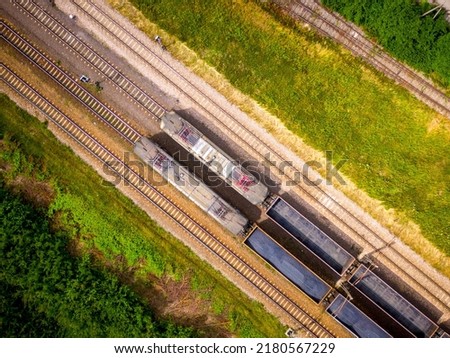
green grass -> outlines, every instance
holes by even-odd
[[[203,304],[210,305],[211,311],[227,315],[230,329],[239,336],[276,337],[283,335],[284,328],[274,317],[266,313],[262,305],[250,300],[238,289],[208,264],[202,261],[189,249],[160,227],[130,200],[113,187],[102,185],[103,181],[97,173],[74,154],[69,148],[62,144],[47,130],[46,126],[19,108],[4,95],[0,95],[0,136],[3,140],[1,157],[10,167],[7,173],[7,180],[11,181],[19,174],[50,182],[56,193],[46,213],[72,238],[76,239],[87,250],[101,257],[101,261],[117,272],[129,274],[131,266],[134,270],[134,278],[143,285],[152,285],[148,280],[149,274],[159,277],[169,275],[174,278],[190,277],[193,291],[207,299]],[[125,264],[117,258],[121,256],[125,259]]]
[[[253,1],[205,0],[201,1],[155,0],[131,0],[133,4],[150,20],[185,43],[204,60],[218,70],[238,89],[256,100],[284,122],[290,130],[320,151],[332,150],[335,162],[346,157],[348,161],[340,170],[371,196],[381,201],[387,207],[402,212],[420,226],[424,235],[446,255],[450,255],[450,192],[448,186],[450,175],[450,131],[444,124],[445,120],[397,85],[334,44],[294,25],[266,4],[264,9]]]

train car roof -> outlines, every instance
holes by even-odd
[[[328,307],[327,311],[346,327],[360,338],[391,338],[392,336],[383,329],[376,323],[349,301],[339,294]]]
[[[147,138],[143,137],[135,145],[134,151],[139,156],[192,201],[234,234],[240,234],[244,229],[248,221],[238,210],[233,207],[192,174],[189,170],[181,165],[168,154]]]
[[[419,310],[374,273],[370,271],[367,267],[362,265],[358,268],[350,279],[350,283],[372,301],[386,312],[394,319],[402,325],[418,338],[430,337],[439,327]]]
[[[290,281],[304,292],[316,302],[320,302],[332,288],[327,284],[296,258],[293,256],[261,229],[257,228],[246,238],[245,244],[255,251],[255,252],[279,271]]]
[[[161,121],[161,128],[180,144],[188,150],[228,182],[230,182],[235,189],[248,200],[255,205],[259,204],[268,196],[268,188],[260,182],[249,172],[219,148],[192,125],[180,116],[174,112],[166,112]]]
[[[345,250],[327,235],[294,208],[281,198],[279,198],[267,209],[266,214],[279,225],[310,250],[330,267],[338,273],[342,275],[355,259]]]

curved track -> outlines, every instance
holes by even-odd
[[[291,15],[292,17],[308,24],[325,36],[332,38],[388,76],[406,88],[426,104],[450,119],[450,99],[442,92],[435,87],[432,82],[391,57],[378,45],[368,39],[364,33],[356,26],[348,22],[342,17],[320,5],[314,0],[293,0],[288,2],[279,0],[274,0],[277,4]]]
[[[89,0],[75,0],[76,5],[90,20],[94,21],[119,42],[147,63],[170,83],[177,88],[206,112],[216,119],[215,124],[226,133],[229,137],[234,139],[263,162],[269,161],[263,155],[263,153],[272,153],[270,161],[277,169],[280,175],[290,181],[298,182],[296,174],[302,171],[293,165],[289,165],[281,154],[260,139],[250,130],[237,121],[228,110],[215,103],[198,87],[173,68],[159,55],[135,35],[129,32],[123,27],[113,17]],[[313,185],[313,181],[306,177],[302,177],[306,184],[299,183],[298,187],[312,200],[317,202],[342,225],[358,236],[359,239],[364,241],[369,251],[389,244],[393,238],[380,235],[363,217],[342,204],[320,187]],[[401,252],[393,245],[389,249],[377,253],[378,259],[395,272],[399,271],[402,278],[428,300],[445,313],[450,305],[450,294],[440,281],[417,267]],[[23,8],[38,21],[44,16],[38,6],[28,0],[21,0]],[[53,25],[57,20],[52,21],[46,18],[47,27],[50,22],[52,27],[59,27],[56,33],[63,42],[66,33],[71,33],[67,29],[63,32],[63,24]],[[66,42],[68,46],[74,46]]]
[[[251,266],[218,238],[209,232],[178,206],[149,183],[140,175],[125,163],[116,155],[78,125],[54,105],[3,64],[0,64],[0,77],[5,83],[38,108],[47,118],[88,152],[125,181],[134,189],[169,217],[203,246],[211,253],[218,258],[232,271],[263,294],[265,298],[298,323],[310,336],[324,338],[335,335],[295,303],[274,284]],[[21,53],[34,63],[36,49],[30,50],[30,56],[22,49]],[[12,43],[21,43],[16,37],[21,35],[13,32],[8,35]],[[54,77],[52,69],[47,70],[40,68],[62,86],[64,84]],[[83,98],[88,91],[84,92],[79,92],[81,102],[86,103]],[[5,29],[13,30],[9,27],[2,26],[2,35]],[[123,128],[127,129],[124,122],[122,122]]]

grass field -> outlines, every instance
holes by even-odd
[[[450,128],[448,120],[431,110],[407,92],[336,45],[293,24],[269,7],[263,8],[255,1],[208,0],[193,2],[181,2],[174,0],[131,0],[133,4],[152,22],[174,37],[165,39],[169,49],[177,56],[181,53],[177,41],[182,41],[205,61],[225,76],[227,80],[239,90],[253,98],[279,118],[289,130],[320,151],[332,150],[336,162],[344,158],[349,160],[341,169],[356,185],[385,206],[418,224],[424,236],[446,255],[450,256],[450,192],[448,186],[450,174]],[[127,13],[125,2],[110,1]]]
[[[284,327],[259,304],[247,298],[243,293],[205,262],[201,261],[195,254],[160,227],[128,199],[113,187],[102,186],[102,178],[50,133],[43,124],[20,109],[4,95],[0,95],[0,116],[1,160],[7,169],[3,173],[13,189],[27,195],[43,207],[58,229],[66,231],[73,239],[78,250],[92,254],[140,293],[152,292],[150,286],[172,281],[185,282],[199,301],[199,305],[209,307],[209,314],[218,316],[217,320],[222,330],[230,331],[239,336],[276,337],[283,335]],[[213,334],[215,327],[198,327],[202,322],[188,321],[207,336]],[[30,183],[34,185],[33,190],[29,190]]]

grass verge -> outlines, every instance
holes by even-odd
[[[34,202],[41,203],[56,229],[65,231],[74,242],[78,251],[91,253],[104,265],[108,267],[140,293],[153,292],[152,287],[164,281],[187,282],[199,305],[208,307],[207,314],[218,316],[206,322],[188,321],[204,335],[220,334],[225,335],[234,334],[245,337],[277,337],[283,334],[284,327],[259,304],[249,299],[209,265],[201,260],[186,247],[160,227],[128,199],[113,187],[102,186],[103,180],[67,147],[62,144],[47,130],[43,124],[19,108],[5,96],[0,95],[0,133],[2,140],[2,174],[10,187],[24,195],[29,194]],[[41,191],[37,185],[31,191],[26,189],[30,185],[18,185],[31,182],[46,183]],[[176,322],[185,323],[180,317],[170,317]],[[220,324],[221,331],[212,325],[208,326],[210,322]]]

